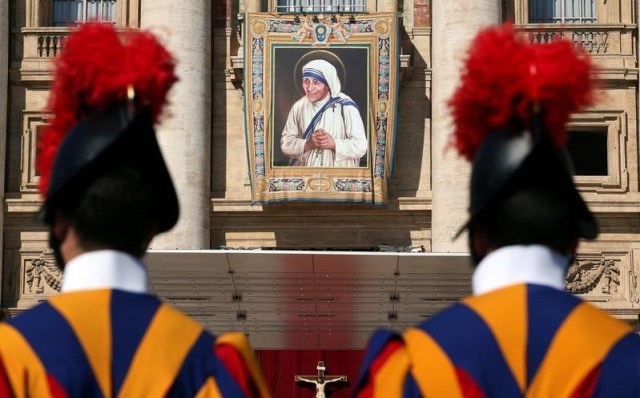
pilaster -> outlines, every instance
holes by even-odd
[[[466,238],[462,237],[455,241],[452,240],[458,229],[463,225],[467,218],[469,177],[470,167],[450,146],[451,135],[453,130],[452,122],[447,104],[459,82],[461,63],[471,41],[479,29],[491,24],[500,23],[501,0],[469,0],[437,1],[432,3],[432,55],[433,65],[432,102],[432,162],[433,172],[432,179],[433,185],[432,240],[434,252],[467,252]]]
[[[0,212],[0,248],[4,248],[4,243],[3,239],[4,233],[4,199],[5,197],[4,186],[6,167],[6,160],[5,152],[6,148],[7,124],[7,114],[8,108],[7,99],[9,95],[8,67],[9,65],[9,39],[10,35],[9,24],[10,19],[9,14],[9,1],[0,1],[0,144],[0,183],[0,204],[2,204],[2,208]],[[4,261],[3,256],[0,256],[0,302],[2,295],[2,289],[3,267]]]
[[[159,142],[178,193],[180,205],[180,220],[173,230],[154,239],[150,247],[156,249],[208,249],[210,245],[209,204],[210,200],[211,84],[211,2],[206,0],[194,0],[179,2],[171,0],[143,0],[141,6],[141,27],[153,31],[162,39],[177,60],[177,73],[179,80],[169,94],[169,104],[157,130]]]
[[[378,0],[378,7],[377,11],[382,12],[391,12],[398,11],[398,0]]]

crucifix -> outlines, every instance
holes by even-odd
[[[327,376],[323,373],[326,369],[323,361],[318,361],[317,369],[318,371],[317,375],[295,375],[295,382],[304,382],[311,383],[315,384],[316,389],[316,393],[315,398],[326,398],[325,391],[325,385],[329,383],[347,381],[347,376]]]

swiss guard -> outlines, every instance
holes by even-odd
[[[0,397],[270,397],[245,334],[230,333],[214,336],[197,323],[150,293],[147,271],[142,258],[153,236],[172,229],[178,220],[179,208],[176,193],[155,136],[154,126],[158,121],[169,90],[177,80],[172,56],[149,32],[125,31],[118,34],[111,25],[91,22],[83,25],[65,41],[64,50],[57,61],[49,108],[52,115],[51,123],[40,138],[38,165],[44,202],[40,215],[50,232],[50,244],[64,276],[60,294],[5,323],[0,324]]]
[[[640,397],[640,337],[627,325],[565,291],[565,274],[576,253],[579,239],[595,239],[598,233],[596,221],[577,191],[573,181],[565,145],[569,136],[564,127],[570,115],[591,103],[594,71],[589,58],[569,42],[561,40],[546,44],[530,44],[517,35],[511,25],[481,30],[471,46],[462,76],[462,83],[450,101],[455,123],[453,147],[472,163],[469,220],[466,226],[474,267],[472,295],[426,321],[399,334],[389,331],[377,331],[370,340],[355,395],[360,398],[375,397],[426,397],[430,398],[493,397],[564,398],[575,397]]]

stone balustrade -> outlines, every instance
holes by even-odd
[[[23,46],[25,53],[23,58],[49,58],[57,56],[64,46],[64,42],[71,30],[68,28],[22,28],[22,34],[24,42]]]
[[[62,50],[66,36],[62,35],[38,35],[38,56],[42,57],[46,57],[55,56]]]
[[[66,39],[72,32],[74,28],[64,27],[38,27],[34,28],[22,28],[21,30],[23,55],[21,60],[20,71],[23,80],[28,81],[50,81],[52,77],[51,73],[52,67],[51,61],[62,51]]]
[[[635,33],[638,29],[633,25],[608,25],[586,24],[579,25],[537,24],[524,25],[517,26],[517,29],[528,38],[529,42],[534,43],[546,43],[560,39],[565,39],[573,41],[575,45],[580,46],[591,54],[622,55],[631,55],[635,54],[635,47],[633,44]]]

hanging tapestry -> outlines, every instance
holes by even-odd
[[[245,71],[244,75],[245,121],[253,203],[308,200],[386,204],[387,184],[391,171],[395,130],[399,52],[398,48],[397,17],[396,13],[380,13],[347,16],[323,14],[293,15],[276,15],[264,13],[250,13],[245,16],[244,34]]]

